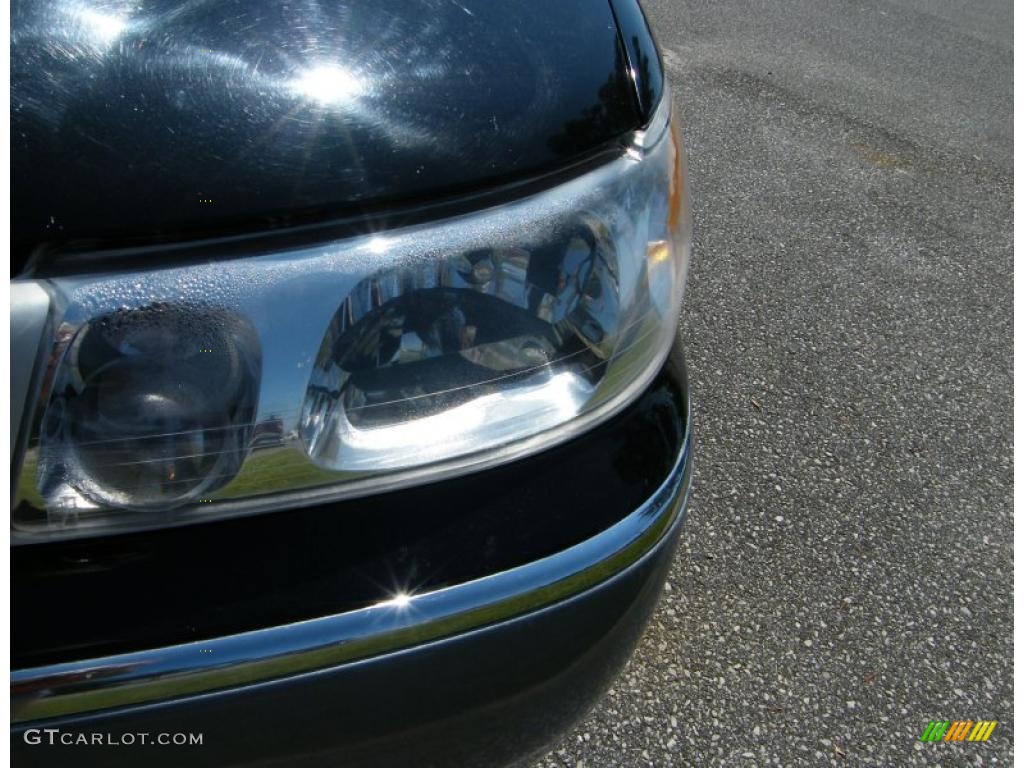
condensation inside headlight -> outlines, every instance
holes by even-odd
[[[543,192],[459,217],[289,251],[129,274],[52,279],[47,285],[60,312],[16,497],[14,527],[28,532],[215,516],[235,499],[269,498],[280,492],[318,487],[338,496],[417,482],[509,460],[567,439],[614,413],[645,388],[662,364],[674,337],[689,253],[688,201],[679,142],[665,102],[649,129],[636,134],[616,159]]]

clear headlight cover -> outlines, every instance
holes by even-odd
[[[22,533],[74,534],[101,526],[136,527],[257,511],[421,482],[510,460],[570,438],[619,410],[650,383],[672,346],[689,255],[690,224],[681,146],[666,98],[648,130],[637,132],[615,160],[538,194],[463,216],[285,252],[123,274],[50,279],[44,286],[51,296],[55,323],[15,502],[14,528]]]

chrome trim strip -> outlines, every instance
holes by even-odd
[[[690,416],[687,412],[686,434],[673,468],[658,490],[638,509],[614,525],[587,540],[548,557],[474,581],[418,595],[405,596],[355,611],[193,643],[15,671],[11,675],[11,722],[23,722],[158,701],[256,683],[363,659],[490,625],[571,597],[622,571],[655,547],[681,516],[689,494],[691,450]]]
[[[29,430],[28,425],[23,424],[25,414],[32,414],[35,401],[35,389],[37,385],[43,356],[43,342],[47,335],[52,300],[39,282],[18,280],[10,283],[10,339],[11,379],[10,398],[11,402],[10,439],[11,462],[16,474],[20,461],[15,461]]]

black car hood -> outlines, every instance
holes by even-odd
[[[334,217],[370,204],[432,199],[534,174],[563,165],[637,126],[641,119],[608,0],[445,0],[267,1],[244,0],[107,2],[82,0],[15,0],[12,9],[12,237],[16,257],[40,246],[85,242],[95,245],[257,230],[305,214]]]

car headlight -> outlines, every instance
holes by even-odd
[[[71,535],[111,526],[127,528],[252,512],[417,483],[506,461],[570,438],[618,411],[645,388],[662,365],[673,340],[689,255],[690,224],[681,145],[667,96],[649,126],[631,136],[614,159],[543,192],[462,216],[283,252],[127,273],[52,278],[35,282],[50,295],[52,324],[18,484],[13,521],[16,536]]]

